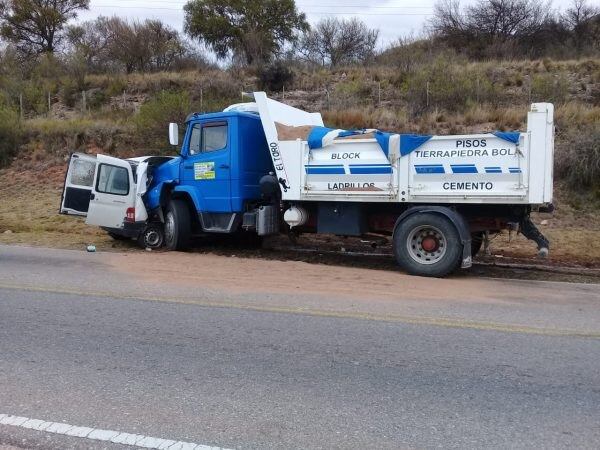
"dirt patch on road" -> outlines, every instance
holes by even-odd
[[[438,298],[448,294],[448,290],[455,293],[462,301],[471,299],[481,301],[483,282],[475,279],[466,284],[464,278],[440,280],[408,276],[400,273],[369,269],[328,266],[325,272],[324,266],[295,261],[256,260],[234,256],[224,256],[211,254],[170,253],[114,255],[108,259],[119,272],[126,272],[137,278],[154,282],[166,282],[209,289],[224,290],[234,293],[293,294],[314,294],[341,297],[361,297],[396,298],[401,292],[403,296],[417,299],[424,298]]]
[[[433,279],[410,276],[394,271],[361,268],[317,265],[296,261],[261,260],[211,254],[173,253],[133,254],[111,254],[107,260],[119,273],[130,276],[148,288],[167,285],[197,289],[199,296],[212,292],[218,298],[220,293],[243,295],[247,302],[270,303],[271,297],[278,299],[274,304],[281,307],[297,304],[295,299],[308,296],[315,301],[303,300],[305,306],[320,307],[325,303],[330,307],[340,304],[350,311],[359,306],[362,300],[371,299],[381,305],[394,303],[399,300],[422,301],[455,302],[465,304],[502,305],[529,304],[540,302],[562,304],[565,300],[563,291],[554,289],[552,284],[541,284],[517,280],[509,285],[502,281],[464,276],[457,276],[446,279]],[[348,302],[356,299],[356,303]]]

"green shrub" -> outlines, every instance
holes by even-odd
[[[139,113],[135,116],[134,121],[139,138],[142,139],[144,144],[150,143],[163,150],[169,149],[167,127],[170,122],[182,124],[187,116],[191,111],[191,107],[190,94],[186,91],[178,91],[176,92],[164,91],[153,97],[141,107]]]
[[[16,154],[18,148],[22,143],[22,130],[18,113],[6,106],[0,106],[0,167],[7,165],[12,157]]]
[[[438,57],[433,63],[410,75],[406,82],[407,88],[406,99],[413,112],[420,113],[427,109],[440,108],[453,112],[460,112],[475,104],[487,103],[494,105],[499,101],[500,92],[498,88],[483,71],[465,64],[459,64],[445,57]]]
[[[558,136],[556,145],[555,166],[555,170],[557,178],[565,180],[574,191],[581,191],[582,188],[600,188],[600,124],[596,124],[585,128],[572,128]]]
[[[69,78],[65,78],[62,83],[59,93],[59,97],[63,104],[71,108],[74,107],[78,99],[79,90],[78,89],[78,83],[73,79]]]
[[[262,88],[269,91],[282,91],[287,85],[288,89],[294,78],[294,74],[290,68],[282,61],[275,61],[274,63],[261,67],[258,71],[258,77]]]
[[[542,102],[562,103],[566,101],[568,96],[568,80],[564,74],[558,74],[543,73],[534,76],[532,80],[531,89],[532,102]]]
[[[132,142],[133,128],[121,125],[114,122],[88,118],[68,119],[37,118],[27,121],[27,125],[24,131],[28,147],[43,154],[45,158],[53,158],[57,160],[62,160],[72,152],[84,152],[90,150],[99,153],[128,156],[132,149]]]
[[[120,77],[116,78],[112,78],[110,79],[106,88],[106,94],[111,97],[122,95],[127,88],[127,81]]]

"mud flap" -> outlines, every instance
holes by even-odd
[[[549,250],[550,244],[548,240],[539,230],[533,222],[528,214],[522,218],[519,224],[521,233],[528,239],[534,241],[537,245],[539,250],[545,249]]]

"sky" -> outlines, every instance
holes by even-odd
[[[380,29],[380,46],[383,47],[401,37],[418,36],[432,15],[435,0],[372,0],[368,2],[357,0],[296,0],[297,8],[306,14],[309,22],[314,23],[325,17],[334,17],[343,18],[358,17],[370,27]],[[91,0],[90,10],[80,13],[79,20],[91,20],[100,15],[142,20],[149,18],[158,19],[181,31],[183,24],[183,6],[187,0]],[[571,2],[555,0],[553,4],[556,9]],[[461,5],[467,5],[476,0],[462,0]],[[600,5],[600,0],[588,0],[592,4]]]

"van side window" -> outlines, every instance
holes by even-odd
[[[96,163],[92,161],[79,159],[74,159],[71,169],[70,183],[79,186],[92,187],[96,168]]]
[[[129,194],[129,175],[126,168],[103,164],[102,164],[100,166],[96,189],[97,192],[124,196]]]

